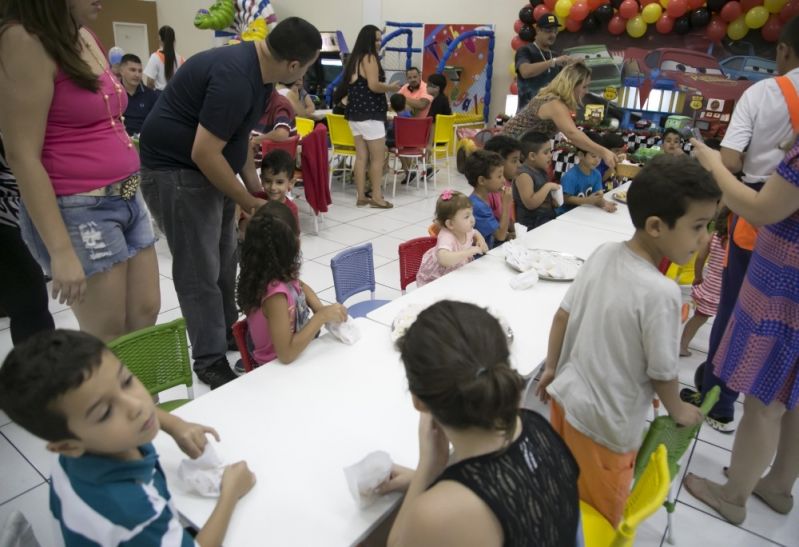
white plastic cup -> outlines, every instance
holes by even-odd
[[[559,184],[557,189],[551,191],[550,193],[552,197],[555,201],[557,207],[560,207],[564,205],[564,196],[562,188]]]

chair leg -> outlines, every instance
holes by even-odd
[[[422,160],[422,174],[424,181],[424,194],[426,198],[428,194],[428,187],[426,158],[423,155]]]
[[[392,199],[395,198],[396,194],[397,178],[397,170],[398,156],[396,155],[394,156],[393,169],[393,182],[392,195]]]
[[[194,393],[193,386],[187,386],[187,390],[188,398],[191,400],[195,399],[194,398]]]
[[[450,170],[451,172],[450,164],[450,160],[449,155],[447,155],[446,159],[447,177],[447,183],[449,187],[451,184],[451,179]],[[447,153],[448,154],[448,150]]]
[[[671,545],[675,544],[673,529],[673,522],[672,515],[675,509],[675,503],[673,499],[673,483],[670,483],[669,490],[667,500],[665,505],[667,510],[667,534],[666,541]]]

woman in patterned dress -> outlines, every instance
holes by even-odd
[[[750,264],[734,311],[714,361],[715,373],[731,388],[745,394],[744,413],[736,435],[726,481],[723,485],[689,474],[685,480],[686,487],[692,494],[712,507],[731,523],[740,524],[746,518],[746,499],[753,493],[778,513],[788,514],[793,506],[792,488],[799,474],[799,310],[799,143],[795,140],[786,156],[759,193],[739,183],[723,165],[719,153],[692,139],[697,158],[712,173],[724,193],[724,200],[731,210],[760,228]],[[771,468],[766,476],[760,479],[770,464]]]

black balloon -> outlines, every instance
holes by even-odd
[[[686,34],[691,30],[690,15],[685,15],[675,20],[674,27],[674,31],[678,34]]]
[[[614,12],[613,7],[608,4],[603,4],[596,9],[593,14],[602,23],[608,23],[612,19]]]
[[[525,24],[521,28],[518,34],[521,39],[527,42],[532,42],[535,38],[535,31],[533,27]]]
[[[582,26],[582,30],[590,32],[595,31],[600,27],[600,22],[595,14],[591,13],[583,22]]]
[[[711,12],[718,13],[722,8],[729,0],[707,0],[707,9]]]
[[[519,19],[526,25],[532,25],[534,22],[533,7],[529,4],[520,9],[519,15]]]
[[[710,20],[710,13],[707,9],[703,8],[699,8],[690,13],[690,21],[692,28],[697,29],[707,26]]]
[[[543,0],[531,0],[530,3],[533,7],[535,7],[544,3]]]
[[[611,0],[611,4],[610,5],[614,8],[618,10],[620,6],[624,0]]]

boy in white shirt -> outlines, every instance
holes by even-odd
[[[681,294],[678,286],[659,272],[658,266],[663,257],[682,265],[708,241],[707,225],[714,216],[721,193],[713,178],[692,157],[661,155],[651,161],[635,178],[628,192],[628,205],[636,232],[629,242],[603,244],[587,260],[556,313],[550,334],[548,354],[537,392],[545,403],[551,396],[551,420],[577,460],[581,470],[579,484],[580,498],[599,510],[614,526],[620,522],[632,480],[635,457],[642,439],[648,409],[656,393],[671,416],[683,426],[701,422],[702,416],[696,407],[680,401],[678,376]]]

